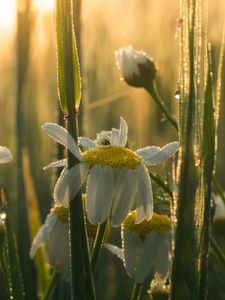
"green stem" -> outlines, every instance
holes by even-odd
[[[76,143],[78,139],[78,122],[76,114],[74,113],[75,101],[79,98],[80,90],[80,75],[78,71],[78,57],[76,57],[76,48],[73,24],[72,19],[72,2],[69,0],[57,0],[56,18],[57,32],[58,60],[58,67],[59,89],[62,107],[67,111],[68,122],[67,127],[68,131],[73,137]],[[71,283],[72,300],[95,299],[95,293],[90,263],[89,250],[86,233],[83,209],[82,196],[81,191],[69,202],[69,217],[70,239],[70,262],[72,276]],[[70,169],[74,166],[79,163],[78,159],[69,151],[67,152],[68,162],[68,169]]]
[[[135,282],[134,286],[133,287],[131,298],[131,300],[139,300],[141,295],[141,293],[143,286],[139,283]]]
[[[91,261],[91,265],[93,273],[94,273],[96,268],[97,262],[100,252],[103,242],[108,220],[106,220],[103,224],[99,224],[94,243],[94,247],[92,252]]]
[[[172,198],[173,198],[173,194],[169,187],[168,186],[161,178],[150,171],[149,172],[150,176],[153,181],[161,187],[164,191],[165,192]]]
[[[225,255],[220,247],[214,238],[211,235],[210,240],[211,243],[210,244],[211,247],[214,251],[222,264],[223,264],[223,265],[225,269]]]
[[[54,272],[52,276],[49,281],[47,288],[43,297],[42,296],[42,300],[51,300],[57,284],[58,280],[58,274]]]
[[[1,248],[0,251],[0,263],[2,271],[3,278],[5,287],[5,291],[7,296],[7,299],[9,300],[11,299],[11,295],[10,280],[9,274],[6,263],[4,255],[4,251],[2,246]]]
[[[164,114],[167,119],[176,130],[177,132],[178,130],[178,126],[177,122],[171,114],[165,105],[165,104],[162,99],[157,90],[156,85],[151,83],[152,84],[146,85],[146,89],[153,98],[160,108]]]

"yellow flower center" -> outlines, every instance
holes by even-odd
[[[100,146],[96,148],[87,151],[83,153],[83,157],[86,162],[90,165],[92,166],[97,164],[109,166],[117,168],[127,167],[133,169],[137,167],[142,161],[142,158],[129,149],[123,147],[111,145],[108,145],[104,146]]]
[[[56,206],[52,208],[51,211],[53,213],[57,215],[59,219],[60,220],[65,223],[68,223],[69,213],[68,208],[66,208],[62,206]]]
[[[132,232],[140,234],[141,236],[145,236],[145,235],[150,233],[151,232],[165,233],[171,231],[172,227],[172,222],[168,216],[166,215],[160,215],[156,213],[155,212],[150,220],[143,220],[141,223],[137,224],[135,223],[136,219],[136,211],[131,211],[128,215],[123,224],[123,227],[127,229]]]

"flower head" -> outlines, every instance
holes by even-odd
[[[83,184],[87,179],[87,214],[89,219],[92,224],[103,223],[108,218],[110,218],[112,226],[119,226],[124,220],[134,204],[136,204],[137,214],[136,222],[139,223],[144,219],[151,219],[153,211],[153,198],[150,178],[147,169],[145,165],[152,165],[157,164],[173,155],[177,151],[179,146],[178,142],[171,143],[162,148],[154,146],[144,148],[134,151],[126,148],[128,128],[125,121],[121,116],[119,129],[113,128],[110,134],[104,137],[109,141],[109,145],[98,146],[95,142],[85,137],[79,137],[79,144],[86,147],[87,151],[81,153],[77,145],[70,134],[63,128],[55,124],[47,123],[42,127],[48,135],[68,148],[70,152],[74,154],[80,162],[69,170],[65,167],[55,186],[54,197],[56,204],[60,204],[68,207],[70,201],[77,193]],[[47,167],[64,166],[67,164],[65,159],[51,164]]]
[[[45,244],[45,250],[48,261],[50,265],[56,272],[61,274],[66,281],[70,281],[71,275],[69,265],[69,234],[68,213],[68,209],[62,206],[57,206],[52,209],[50,213],[47,217],[43,225],[42,225],[32,243],[30,252],[30,256],[33,258],[41,244]]]
[[[10,151],[7,147],[0,146],[0,164],[6,163],[12,160],[12,155]]]
[[[116,59],[116,63],[119,70],[123,79],[130,85],[136,87],[145,87],[146,81],[151,82],[155,79],[156,75],[156,69],[152,58],[148,57],[146,53],[142,51],[135,51],[132,46],[128,46],[127,48],[122,48],[115,52]]]
[[[164,279],[167,276],[169,268],[169,258],[170,246],[172,223],[168,216],[154,213],[151,220],[143,220],[140,224],[136,224],[135,220],[136,218],[136,211],[131,211],[123,223],[121,232],[122,240],[122,249],[115,246],[107,244],[106,247],[114,254],[123,260],[125,269],[129,276],[139,283],[143,283],[152,270],[155,274],[156,278]]]
[[[128,214],[128,218],[124,221],[122,229],[122,237],[124,256],[124,264],[128,274],[135,279],[135,281],[140,283],[144,281],[149,274],[151,270],[159,274],[163,278],[167,275],[169,268],[169,240],[172,227],[172,223],[168,216],[154,213],[151,220],[144,220],[139,224],[135,224],[135,218],[136,212],[134,211]]]

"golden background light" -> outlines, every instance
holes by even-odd
[[[52,10],[54,7],[55,0],[34,0],[33,3],[34,3],[34,7],[39,10],[45,11],[48,10]]]
[[[6,29],[7,31],[11,29],[15,21],[15,12],[16,4],[15,6],[16,0],[8,0],[6,1],[1,1],[0,18],[0,30],[1,32],[5,32]]]

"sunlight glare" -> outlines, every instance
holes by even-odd
[[[55,9],[54,8],[55,0],[34,0],[34,7],[39,10],[46,11]]]
[[[15,0],[8,0],[6,1],[1,1],[0,18],[0,31],[2,32],[11,30],[13,26],[15,21],[15,17],[16,9]]]

